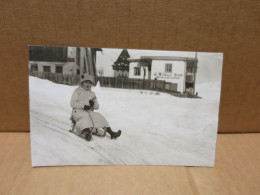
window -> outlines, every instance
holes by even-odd
[[[31,64],[31,71],[38,71],[38,64]]]
[[[77,69],[77,75],[80,75],[80,71],[81,70]]]
[[[165,64],[165,72],[168,73],[172,73],[172,64]]]
[[[49,72],[50,74],[50,66],[43,66],[43,71],[45,72]]]
[[[55,72],[58,73],[63,73],[63,67],[61,66],[56,66],[56,68]]]
[[[136,76],[140,76],[140,67],[135,67],[134,70],[134,75]]]

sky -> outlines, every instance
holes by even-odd
[[[198,68],[196,78],[196,82],[199,84],[212,82],[221,84],[222,67],[223,59],[223,53],[197,52],[198,64]],[[104,69],[104,76],[113,76],[113,71],[112,66],[122,51],[122,49],[113,49],[103,48],[103,52],[97,52],[97,69]],[[156,50],[138,50],[128,49],[129,55],[130,53],[130,58],[139,58],[142,56],[164,56],[185,57],[195,57],[195,52],[170,51]]]

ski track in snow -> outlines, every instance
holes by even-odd
[[[31,119],[34,120],[35,123],[40,124],[45,127],[49,130],[55,131],[55,133],[61,134],[57,136],[58,138],[59,139],[65,142],[71,141],[72,138],[75,142],[73,142],[73,145],[75,145],[80,148],[81,146],[86,147],[86,152],[90,152],[87,150],[94,150],[95,148],[95,152],[99,155],[99,161],[104,161],[106,165],[107,164],[110,164],[114,161],[109,160],[109,158],[104,158],[108,154],[102,154],[102,152],[100,152],[102,148],[102,146],[97,141],[93,141],[95,142],[94,146],[93,144],[90,145],[89,143],[91,142],[87,142],[84,139],[79,137],[74,134],[73,134],[68,131],[64,130],[67,127],[68,130],[69,124],[67,123],[38,113],[32,111],[31,114],[32,114]],[[112,160],[117,158],[110,154],[109,153],[110,159],[112,156]],[[62,124],[62,125],[66,124],[66,126],[58,126]]]
[[[49,130],[53,131],[58,134],[57,138],[64,142],[67,142],[73,140],[73,145],[77,146],[79,148],[86,147],[86,152],[87,154],[89,149],[93,150],[99,155],[98,158],[98,162],[100,163],[109,164],[113,164],[113,162],[117,162],[120,164],[125,164],[128,162],[121,159],[116,155],[106,150],[105,149],[100,142],[102,138],[98,137],[99,136],[94,136],[94,140],[90,142],[86,142],[84,139],[77,136],[63,129],[69,129],[70,125],[67,123],[63,121],[55,119],[45,115],[38,113],[34,111],[31,111],[31,118],[33,123],[37,123],[39,125]],[[133,153],[138,157],[138,153],[131,151],[133,152],[128,152],[128,154]],[[110,139],[110,137],[106,135],[106,139]],[[111,141],[116,141],[114,140],[108,140]],[[142,161],[141,156],[140,159]]]
[[[71,94],[76,87],[65,86],[36,78],[30,77],[30,109],[31,131],[32,161],[33,166],[77,165],[122,165],[126,164],[135,165],[176,165],[199,166],[213,166],[214,160],[217,125],[218,109],[218,102],[215,96],[219,93],[208,95],[209,99],[190,99],[178,98],[165,94],[156,95],[148,91],[113,89],[96,87],[96,92],[101,108],[98,112],[102,113],[106,117],[113,129],[122,129],[122,135],[116,140],[111,140],[108,134],[104,137],[93,136],[93,141],[89,142],[69,132],[71,123],[69,119],[71,111],[69,104]],[[50,89],[55,89],[53,94]],[[42,85],[41,89],[37,86]]]

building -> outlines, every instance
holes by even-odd
[[[129,60],[130,56],[127,50],[125,49],[123,49],[123,50],[117,59],[112,66],[114,71],[114,77],[129,77],[129,63],[128,58]]]
[[[88,73],[94,76],[96,75],[96,52],[102,50],[97,48],[73,47],[54,47],[46,46],[29,46],[29,68],[31,72],[35,72],[35,71],[39,72],[48,73],[56,73],[66,75],[80,75],[84,73]]]
[[[129,78],[133,78],[153,80],[162,80],[168,83],[173,83],[176,87],[176,91],[183,93],[185,92],[189,94],[194,95],[195,91],[196,76],[197,68],[197,64],[198,62],[197,57],[193,58],[183,57],[161,56],[141,56],[141,59],[128,59],[129,63],[130,63],[129,68]]]

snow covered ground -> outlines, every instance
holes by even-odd
[[[70,99],[73,92],[78,86],[69,86],[53,83],[47,80],[43,80],[33,77],[29,77],[30,91],[30,111],[32,166],[78,165],[175,165],[198,166],[214,166],[216,137],[218,121],[219,102],[220,94],[220,85],[215,83],[204,84],[196,87],[202,99],[179,98],[163,93],[157,94],[151,91],[131,90],[125,89],[103,88],[97,86],[92,88],[97,95],[100,106],[99,112],[103,114],[114,130],[122,129],[122,136],[115,140],[111,140],[109,135],[102,137],[93,136],[93,141],[87,142],[83,139],[69,132],[71,123],[69,119],[71,114]]]

